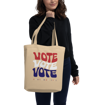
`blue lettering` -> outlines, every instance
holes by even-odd
[[[43,69],[41,66],[40,70],[38,66],[36,73],[35,72],[35,68],[31,69],[34,71],[34,77],[37,77],[38,71],[39,69],[39,77],[45,77],[44,70],[46,71],[46,77],[49,77],[48,72],[49,70],[50,72],[50,74],[52,78],[56,78],[57,77],[56,72],[56,70],[53,70]],[[42,74],[41,72],[42,70]]]

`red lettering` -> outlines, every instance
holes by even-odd
[[[51,60],[50,61],[50,57],[51,55],[52,57],[53,53],[45,53],[49,56],[48,61],[49,64]]]
[[[42,52],[41,57],[43,61],[47,61],[47,56],[44,52],[43,54]],[[42,56],[45,55],[45,58]]]
[[[36,56],[36,52],[33,52],[34,56],[35,54],[35,59],[38,60],[40,60],[40,52],[38,52],[38,57]]]
[[[52,63],[56,62],[58,60],[57,57],[57,53],[46,53],[42,52],[41,55],[39,51],[38,53],[38,57],[36,54],[36,52],[33,52],[34,56],[35,56],[35,60],[40,60],[40,55],[41,57],[41,59],[44,61],[49,61],[47,62],[50,63],[51,61],[51,55],[52,57]],[[47,56],[48,56],[48,60],[47,60]],[[44,58],[44,56],[45,56],[45,57]]]
[[[57,53],[53,53],[52,63],[57,61]]]

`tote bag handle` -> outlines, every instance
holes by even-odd
[[[38,27],[34,32],[32,38],[31,44],[33,44],[37,45],[37,36],[39,31],[41,27],[44,23],[46,19],[46,15],[45,17],[41,23]],[[52,41],[52,45],[54,45],[54,37],[53,36],[55,36],[56,40],[56,46],[58,46],[58,42],[56,32],[55,25],[55,21],[54,23],[54,28],[52,32]],[[34,36],[35,36],[34,42],[33,40]],[[33,41],[34,43],[32,43]]]

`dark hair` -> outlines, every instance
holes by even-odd
[[[65,12],[67,11],[66,6],[64,3],[64,0],[58,0],[58,5],[56,9],[54,11],[56,16],[60,19],[65,19],[66,17]],[[45,14],[46,14],[46,8],[43,2],[43,0],[38,0],[36,8],[38,10],[38,14],[36,14],[34,15],[39,17]]]

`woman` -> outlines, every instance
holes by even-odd
[[[52,31],[54,28],[54,22],[55,22],[57,37],[59,46],[63,46],[66,47],[65,54],[64,64],[63,73],[62,91],[54,93],[53,94],[53,105],[67,105],[68,101],[67,100],[68,92],[70,92],[69,86],[73,85],[78,86],[82,85],[81,84],[81,78],[80,73],[81,75],[81,70],[78,63],[76,59],[74,59],[73,55],[73,48],[71,38],[72,33],[71,35],[72,24],[71,19],[69,21],[69,18],[67,16],[69,13],[67,9],[67,7],[65,3],[66,0],[36,0],[38,1],[36,5],[35,6],[35,11],[37,11],[37,14],[33,16],[30,20],[29,25],[29,34],[28,39],[31,40],[34,30],[38,27],[46,15],[46,20],[40,30],[37,37],[37,44],[44,45],[49,46],[47,45],[51,46],[52,35]],[[36,92],[33,94],[34,98],[34,104],[37,105],[51,105],[51,93],[38,93]]]

